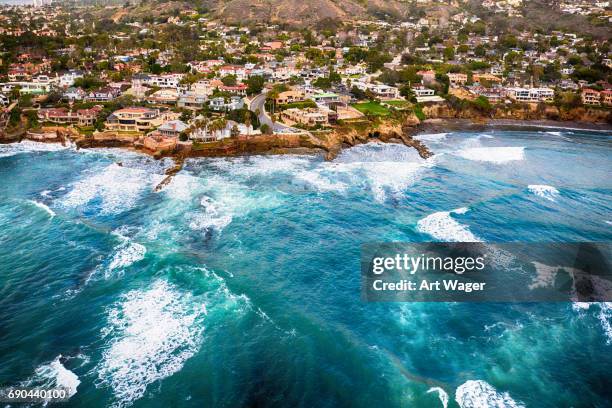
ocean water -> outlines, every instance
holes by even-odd
[[[517,241],[540,242],[610,241],[612,237],[612,133],[569,130],[545,131],[491,131],[483,133],[451,133],[419,136],[436,155],[425,161],[406,146],[369,144],[346,150],[331,163],[314,156],[262,156],[222,159],[193,159],[159,194],[152,191],[172,162],[114,149],[77,151],[70,147],[29,143],[0,146],[0,385],[67,386],[71,394],[68,407],[343,407],[609,407],[612,396],[612,304],[565,304],[364,303],[360,297],[360,243],[387,241]]]

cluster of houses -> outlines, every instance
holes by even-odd
[[[131,22],[127,25],[133,32],[111,34],[116,46],[107,49],[81,48],[72,43],[64,48],[42,53],[24,49],[7,63],[0,85],[0,104],[7,106],[22,95],[32,95],[40,122],[89,128],[95,126],[100,130],[148,135],[148,143],[167,143],[182,136],[201,142],[213,142],[235,134],[257,134],[252,126],[224,119],[234,111],[247,110],[253,97],[249,84],[254,77],[260,77],[265,86],[255,93],[271,91],[282,84],[282,90],[274,95],[271,116],[289,126],[316,128],[330,126],[341,120],[359,118],[362,114],[352,107],[362,98],[385,102],[414,97],[416,104],[444,103],[448,93],[470,98],[485,97],[492,103],[551,103],[559,91],[580,94],[583,105],[610,106],[610,86],[606,80],[594,81],[579,80],[573,75],[577,65],[593,66],[583,49],[588,40],[577,34],[565,32],[538,33],[526,30],[519,33],[502,48],[494,45],[508,40],[490,32],[461,33],[464,28],[483,21],[465,11],[446,16],[431,14],[415,16],[403,22],[369,21],[351,21],[347,28],[339,27],[332,35],[311,30],[312,39],[307,45],[303,32],[285,31],[274,25],[259,24],[257,35],[252,27],[229,25],[200,16],[194,10],[173,16],[163,23]],[[55,33],[52,22],[67,15],[63,7],[40,4],[35,7],[10,7],[23,15],[21,29],[7,16],[0,17],[0,33],[17,36],[26,30],[40,36],[65,36],[80,38],[96,27],[94,23],[78,20],[66,26],[65,33]],[[200,35],[199,46],[209,57],[182,61],[181,69],[169,69],[179,55],[172,45],[155,47],[156,32],[170,25],[195,28]],[[523,0],[487,1],[482,5],[497,13],[519,16]],[[82,53],[96,54],[98,61],[77,61],[74,69],[58,68],[54,53],[60,58],[74,59]],[[415,68],[417,81],[394,83],[386,73],[400,72],[408,67]],[[374,68],[369,52],[386,48],[390,55]],[[111,112],[104,108],[129,96],[132,105]],[[559,75],[543,80],[536,74],[553,65],[558,68]],[[148,38],[150,42],[117,48],[117,44],[133,39],[135,35]],[[603,48],[594,50],[608,68],[612,67],[609,51]],[[56,105],[45,104],[46,98],[52,94],[58,96]],[[424,35],[442,29],[445,38]],[[107,63],[103,70],[95,63]],[[151,69],[151,59],[159,69]],[[213,54],[210,49],[224,49]]]

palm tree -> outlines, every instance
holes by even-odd
[[[246,111],[244,117],[244,122],[247,129],[247,135],[251,135],[250,134],[251,118],[250,111]]]

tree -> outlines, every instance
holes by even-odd
[[[257,94],[261,92],[263,88],[265,82],[263,77],[258,75],[256,76],[252,76],[246,81],[247,85],[247,94],[250,95]]]
[[[235,86],[237,82],[237,79],[235,75],[227,75],[221,79],[224,85],[227,86]]]
[[[453,47],[446,47],[444,50],[444,56],[445,60],[450,61],[448,60],[453,60],[455,55],[455,52]]]
[[[101,80],[94,76],[93,76],[88,75],[81,78],[76,78],[73,86],[78,88],[78,87],[82,88],[86,90],[95,89],[100,87],[104,84]]]
[[[365,92],[360,89],[356,86],[353,86],[350,91],[350,92],[356,99],[361,100],[365,99],[366,97],[366,96]]]
[[[414,93],[409,85],[405,85],[400,88],[400,95],[410,102],[416,103],[416,98]]]
[[[234,138],[238,137],[240,135],[240,131],[237,125],[235,124],[234,124],[231,129],[230,132],[230,136]]]
[[[272,134],[272,130],[269,125],[264,123],[265,124],[261,125],[260,129],[262,133],[268,135],[268,134]]]
[[[332,85],[331,80],[327,77],[321,77],[316,79],[313,83],[313,85],[324,90],[330,89]]]

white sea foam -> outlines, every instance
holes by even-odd
[[[452,217],[452,214],[463,214],[467,212],[467,208],[463,207],[450,211],[436,212],[418,221],[417,226],[418,231],[427,234],[440,241],[455,242],[481,242],[482,240],[471,232],[468,226],[461,224]]]
[[[139,243],[133,241],[126,235],[129,235],[131,228],[124,226],[113,231],[112,234],[118,238],[121,242],[114,248],[114,252],[108,263],[105,273],[105,278],[109,278],[116,272],[144,259],[146,252],[146,247]]]
[[[415,136],[414,138],[421,141],[426,141],[435,142],[445,140],[447,137],[448,133],[438,133],[434,134],[423,134]]]
[[[203,187],[204,195],[200,202],[201,210],[186,215],[190,228],[197,230],[208,230],[215,229],[219,232],[228,225],[234,218],[244,216],[255,210],[275,208],[282,205],[283,200],[281,195],[271,192],[262,193],[257,190],[251,190],[244,185],[221,175],[214,175],[203,179]]]
[[[520,161],[525,159],[524,147],[476,147],[474,148],[468,148],[457,151],[455,154],[463,158],[474,161],[487,162],[497,164],[503,164],[514,161]]]
[[[440,400],[443,408],[447,408],[448,407],[449,397],[447,393],[441,388],[439,387],[432,387],[426,392],[429,393],[435,392],[437,393]]]
[[[218,204],[208,196],[204,196],[200,203],[204,211],[196,213],[190,216],[190,222],[189,227],[194,230],[204,230],[209,231],[213,229],[220,232],[228,225],[232,222],[232,216],[228,214],[222,214],[218,209]]]
[[[200,320],[205,314],[205,306],[193,301],[191,295],[180,292],[177,288],[165,281],[157,280],[148,290],[134,290],[126,294],[108,310],[108,326],[102,330],[103,338],[107,339],[101,360],[96,367],[99,382],[95,385],[110,387],[115,397],[114,407],[125,407],[142,397],[150,384],[170,376],[181,370],[186,361],[198,351],[201,345],[203,328]]]
[[[538,196],[550,201],[554,202],[556,197],[559,195],[559,191],[554,187],[547,185],[528,185],[529,191]]]
[[[76,394],[80,381],[77,375],[63,366],[61,362],[62,355],[58,355],[53,361],[43,364],[36,368],[33,376],[29,379],[21,384],[23,387],[35,387],[48,388],[61,387],[66,389],[69,397],[71,397]]]
[[[337,181],[333,181],[333,177],[329,177],[319,170],[312,170],[310,171],[301,171],[296,175],[296,179],[303,181],[307,183],[318,191],[322,192],[331,191],[341,192],[346,190],[348,187],[348,185],[342,182]]]
[[[591,306],[597,306],[599,309],[596,316],[600,323],[600,325],[606,338],[606,342],[608,345],[612,344],[612,302],[573,302],[572,307],[575,311],[582,312],[591,309]]]
[[[49,152],[62,150],[69,149],[71,146],[64,146],[60,144],[52,143],[45,143],[29,141],[23,141],[19,143],[5,144],[0,144],[0,158],[13,156],[19,154],[29,153],[44,152]]]
[[[211,160],[210,163],[218,169],[233,175],[246,177],[257,176],[265,176],[280,173],[293,173],[305,168],[311,163],[312,157],[295,155],[283,155],[281,156],[253,156],[228,159],[223,159]]]
[[[182,173],[174,176],[169,184],[162,190],[166,196],[173,200],[184,201],[188,201],[192,199],[195,193],[202,189],[200,179],[191,175]]]
[[[512,399],[508,393],[500,393],[492,386],[486,382],[481,380],[469,380],[457,388],[455,398],[458,405],[462,408],[515,408],[524,407],[523,404]]]
[[[112,164],[104,169],[75,183],[72,188],[61,200],[61,204],[67,207],[82,207],[99,198],[101,214],[115,214],[128,210],[134,206],[142,192],[150,188],[152,184],[160,182],[163,176],[158,174],[152,174],[146,171]]]
[[[607,344],[612,344],[612,302],[599,302],[600,311],[598,315],[599,320],[602,328],[607,338]]]
[[[121,269],[129,266],[145,258],[146,248],[144,245],[134,242],[128,241],[119,246],[113,256],[108,266],[108,271],[113,271],[117,269]]]
[[[420,179],[426,169],[435,165],[435,156],[426,160],[421,159],[415,150],[402,145],[386,144],[368,144],[354,147],[343,151],[335,161],[321,165],[327,173],[336,174],[336,177],[343,176],[348,178],[355,183],[366,182],[377,202],[384,202],[391,197],[397,198],[403,195],[407,189]]]
[[[28,202],[29,202],[38,208],[46,212],[51,218],[55,216],[56,214],[54,211],[45,204],[34,200],[28,200]]]

